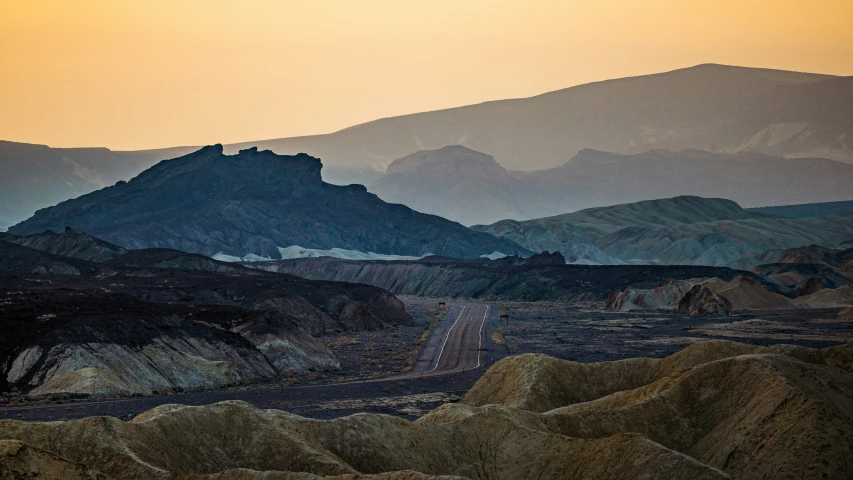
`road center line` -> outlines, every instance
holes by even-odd
[[[461,318],[467,306],[463,306],[462,310],[457,318],[454,322],[452,326],[448,330],[444,342],[438,356],[435,367],[428,371],[434,371],[438,366],[440,362],[443,352],[452,330],[456,325]]]

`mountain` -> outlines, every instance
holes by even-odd
[[[611,258],[631,263],[655,263],[729,266],[745,268],[773,261],[782,250],[812,244],[835,247],[853,235],[853,212],[839,215],[793,219],[743,210],[737,203],[722,199],[683,196],[584,210],[573,213],[527,221],[504,220],[491,225],[472,227],[477,230],[508,238],[533,251],[563,251],[569,262],[583,259],[572,256],[580,244]]]
[[[809,203],[805,204],[787,205],[760,207],[748,209],[753,211],[794,218],[831,215],[853,211],[853,201],[837,201],[835,202]]]
[[[853,163],[853,150],[845,139],[853,134],[853,78],[775,70],[706,64],[664,73],[603,81],[572,87],[528,98],[493,101],[474,105],[381,119],[327,134],[231,145],[232,150],[254,145],[281,153],[309,152],[336,166],[370,167],[382,172],[392,161],[417,151],[457,144],[492,155],[501,164],[512,170],[534,170],[558,166],[584,148],[630,154],[656,149],[677,150],[695,148],[726,154],[750,150],[786,157],[818,157]]]
[[[466,224],[491,223],[504,219],[523,220],[561,214],[587,208],[681,195],[728,198],[749,207],[779,204],[853,199],[853,165],[819,158],[803,158],[791,159],[749,151],[735,154],[719,154],[692,149],[679,151],[657,150],[628,155],[584,149],[559,168],[526,172],[507,171],[490,156],[461,146],[449,146],[436,150],[419,152],[391,162],[385,175],[370,186],[369,190],[386,201],[405,204],[419,211],[438,215]]]
[[[511,254],[528,252],[511,241],[474,231],[442,218],[413,211],[405,206],[385,203],[359,185],[337,186],[322,182],[320,160],[307,155],[279,156],[269,151],[245,150],[234,156],[223,155],[223,146],[217,144],[176,159],[161,162],[132,179],[37,212],[33,217],[9,229],[12,234],[25,235],[73,227],[124,248],[168,248],[212,256],[217,254],[242,258],[280,259],[282,249],[297,245],[304,248],[327,249],[337,248],[381,254],[416,256],[434,254],[466,258],[499,252]]]
[[[100,148],[52,148],[42,145],[0,141],[0,226],[1,230],[30,216],[38,209],[106,187],[119,181],[129,179],[161,160],[188,153],[192,148],[183,147],[155,150],[124,152]]]
[[[519,204],[517,182],[514,176],[495,161],[493,157],[455,144],[436,150],[420,151],[396,160],[389,165],[384,175],[369,186],[369,190],[384,200],[394,203],[402,203],[418,211],[438,215],[467,225],[509,218],[527,218],[526,209]]]
[[[590,83],[526,98],[493,101],[474,105],[380,119],[327,134],[247,142],[225,146],[228,154],[254,146],[281,154],[309,153],[325,161],[324,179],[333,184],[371,183],[395,160],[419,151],[459,144],[491,155],[509,170],[541,170],[559,166],[585,148],[631,155],[655,149],[699,149],[719,153],[757,152],[789,158],[818,157],[853,163],[853,150],[846,139],[853,137],[853,77],[847,77],[706,64],[669,72]],[[0,205],[0,228],[25,218],[35,210],[130,177],[158,161],[190,152],[189,147],[167,152],[110,152],[105,149],[49,149],[43,146],[2,142],[0,152],[11,147],[20,153],[0,153]],[[142,156],[134,166],[121,175],[107,175],[92,183],[90,169],[98,179],[102,168],[121,163],[137,154]],[[516,218],[533,218],[602,204],[584,204],[574,208]],[[730,197],[721,193],[684,191],[658,195],[694,194]],[[825,200],[788,198],[784,202],[799,203]],[[89,157],[111,159],[94,165]],[[644,198],[631,198],[611,202],[637,201]],[[474,223],[490,222],[485,218]]]

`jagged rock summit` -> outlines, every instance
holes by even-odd
[[[33,217],[11,228],[10,233],[23,236],[48,230],[61,231],[68,225],[125,248],[170,248],[212,256],[218,254],[241,258],[281,259],[280,249],[296,245],[308,248],[328,249],[336,248],[384,254],[420,256],[432,254],[466,258],[499,252],[510,255],[528,252],[512,241],[473,231],[440,217],[418,213],[405,206],[385,203],[360,185],[338,186],[324,183],[321,176],[322,161],[303,153],[285,156],[252,148],[242,150],[236,155],[224,155],[222,145],[212,145],[180,158],[163,161],[134,178],[37,212]]]

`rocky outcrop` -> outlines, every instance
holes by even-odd
[[[683,314],[727,314],[733,310],[756,310],[792,308],[794,305],[789,298],[770,290],[773,284],[749,276],[737,275],[728,282],[717,278],[703,279],[669,280],[652,289],[640,289],[633,287],[614,291],[608,296],[607,309],[614,311],[626,311],[640,309],[674,309]]]
[[[161,405],[126,422],[108,416],[50,423],[0,420],[0,438],[19,449],[28,448],[113,478],[213,479],[346,478],[419,479],[431,474],[476,479],[523,478],[562,479],[673,478],[721,479],[726,478],[847,478],[846,460],[853,451],[848,439],[853,430],[853,350],[849,344],[820,350],[788,346],[762,347],[717,340],[693,345],[664,359],[639,358],[586,365],[530,353],[496,362],[459,402],[443,405],[414,422],[384,415],[360,414],[328,421],[307,419],[278,410],[261,410],[235,400],[206,406]]]
[[[733,310],[757,310],[790,308],[792,304],[790,299],[767,289],[754,278],[743,276],[738,276],[727,283],[717,279],[703,283],[713,293],[725,298],[731,305]]]
[[[132,179],[39,211],[31,218],[8,229],[14,235],[27,235],[50,229],[59,230],[68,225],[128,249],[167,248],[210,256],[219,255],[242,258],[281,259],[280,249],[295,245],[317,249],[339,248],[364,252],[414,256],[430,254],[469,258],[492,253],[519,254],[528,252],[511,241],[472,231],[458,224],[439,217],[419,213],[404,206],[385,203],[360,185],[338,186],[322,182],[320,160],[305,154],[282,156],[255,148],[246,149],[233,156],[224,155],[222,145],[214,145],[176,159],[161,162]]]
[[[708,279],[697,279],[675,280],[670,279],[652,289],[638,289],[630,287],[620,291],[618,290],[611,292],[606,301],[606,308],[611,311],[625,311],[645,309],[675,309],[690,290],[697,284]]]
[[[732,311],[732,303],[725,297],[715,293],[705,285],[697,284],[692,287],[682,298],[679,302],[677,308],[678,313],[688,315],[714,315],[718,314],[725,315]]]

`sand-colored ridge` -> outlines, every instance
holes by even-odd
[[[360,414],[329,421],[311,420],[275,410],[263,411],[242,402],[232,401],[200,407],[170,407],[130,422],[104,417],[52,423],[31,423],[20,421],[0,421],[0,438],[14,438],[103,471],[110,477],[127,479],[184,478],[188,475],[211,475],[242,468],[262,473],[239,471],[239,478],[313,478],[277,476],[267,472],[304,472],[325,476],[369,474],[389,474],[383,478],[422,478],[406,470],[431,475],[452,475],[475,479],[506,478],[586,479],[643,476],[660,479],[673,472],[680,476],[705,479],[727,478],[722,473],[639,435],[625,432],[601,439],[575,439],[546,430],[542,421],[531,423],[519,420],[537,415],[510,408],[485,412],[445,424],[412,422],[384,415]],[[231,478],[223,474],[216,478]]]
[[[817,349],[785,345],[764,347],[725,341],[696,343],[663,359],[639,358],[585,365],[532,353],[503,359],[488,370],[459,403],[445,404],[413,422],[385,415],[357,414],[332,420],[312,420],[278,410],[260,410],[244,402],[230,401],[204,406],[162,405],[126,422],[108,416],[46,423],[0,420],[0,437],[114,478],[211,479],[259,480],[337,478],[425,479],[440,476],[477,479],[720,478],[850,478],[847,462],[853,455],[853,344]]]

